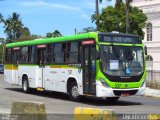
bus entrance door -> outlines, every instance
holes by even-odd
[[[12,69],[13,69],[12,74],[13,78],[12,76],[12,84],[19,84],[19,79],[18,75],[19,75],[18,67],[19,59],[20,49],[21,48],[17,47],[13,49],[13,59],[12,57],[13,61],[13,64]]]
[[[83,45],[83,51],[82,49],[83,53],[83,93],[86,94],[92,95],[96,95],[96,79],[95,81],[96,77],[95,79],[96,71],[96,54],[95,56],[96,50],[95,45]]]
[[[44,88],[44,72],[45,64],[44,63],[45,57],[46,45],[38,45],[37,54],[37,61],[39,65],[38,76],[38,87],[40,88]]]

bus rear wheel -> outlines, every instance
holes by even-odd
[[[113,103],[117,102],[120,97],[106,97],[107,102],[112,103]]]
[[[69,87],[69,95],[71,100],[74,101],[80,101],[81,99],[80,95],[79,94],[78,87],[76,83],[77,82],[72,82]]]
[[[25,77],[24,76],[22,83],[22,88],[24,93],[29,93],[30,91],[28,79]]]

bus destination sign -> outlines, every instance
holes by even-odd
[[[142,44],[142,43],[141,39],[137,36],[130,36],[126,35],[128,36],[122,35],[99,35],[99,41],[102,42],[112,42],[119,43],[134,44]]]

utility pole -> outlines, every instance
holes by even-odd
[[[75,35],[77,34],[77,28],[74,29]]]
[[[96,12],[96,16],[100,15],[99,14],[99,0],[95,0],[95,4]],[[99,30],[98,25],[96,25],[96,29]]]

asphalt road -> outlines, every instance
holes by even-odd
[[[34,92],[31,94],[27,94],[23,93],[21,87],[17,86],[13,86],[3,81],[3,75],[0,74],[0,113],[6,113],[10,112],[11,104],[14,101],[33,101],[42,102],[45,104],[47,113],[51,115],[51,114],[60,115],[59,118],[61,115],[65,115],[69,114],[72,115],[75,107],[89,107],[107,109],[114,109],[116,113],[125,114],[152,114],[150,113],[156,114],[160,114],[160,98],[143,97],[139,96],[124,97],[120,98],[118,102],[114,104],[110,104],[108,103],[104,100],[103,99],[89,98],[84,99],[84,101],[80,102],[74,102],[70,101],[68,95],[62,93],[52,92]],[[66,115],[65,118],[67,118]]]

